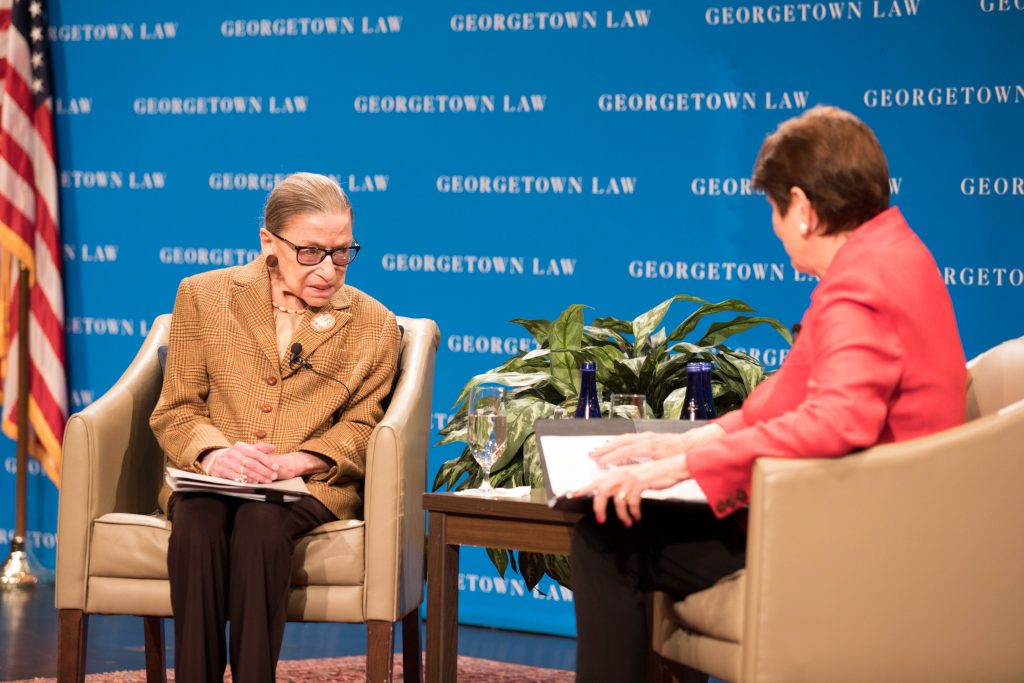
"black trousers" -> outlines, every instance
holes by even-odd
[[[650,649],[650,638],[645,609],[644,593],[656,590],[664,591],[679,599],[709,587],[719,579],[745,566],[746,534],[739,524],[731,518],[720,520],[705,506],[643,502],[641,521],[628,530],[620,523],[610,505],[608,521],[599,525],[590,513],[576,526],[572,543],[571,566],[577,627],[577,679],[578,683],[611,682],[634,683],[646,679],[646,655]]]
[[[210,494],[186,493],[172,496],[167,516],[173,521],[168,554],[168,564],[174,620],[176,680],[188,682],[222,682],[226,662],[225,625],[230,620],[230,663],[234,681],[245,683],[273,682],[287,615],[292,555],[296,540],[306,531],[336,518],[326,507],[310,496],[291,504],[259,502]]]

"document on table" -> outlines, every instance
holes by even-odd
[[[262,484],[250,482],[242,483],[227,479],[185,471],[171,467],[166,467],[165,480],[174,492],[205,492],[253,500],[271,502],[295,502],[304,496],[310,494],[304,481],[299,477]]]
[[[586,506],[585,499],[568,499],[566,494],[584,487],[609,470],[601,468],[590,455],[592,451],[622,433],[630,433],[649,425],[650,420],[634,426],[630,420],[594,420],[595,424],[589,427],[579,424],[584,421],[542,421],[548,423],[538,428],[538,445],[548,498],[549,507],[573,508]],[[693,503],[706,503],[708,499],[695,480],[690,479],[665,489],[645,491],[642,495],[645,499]],[[674,425],[667,425],[657,431],[684,431],[692,426],[674,420]],[[614,433],[583,434],[579,431],[613,431]],[[550,424],[554,422],[575,422],[576,424]],[[679,429],[667,429],[677,425]]]

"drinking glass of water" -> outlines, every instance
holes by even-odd
[[[490,471],[494,464],[502,455],[505,449],[507,440],[507,421],[504,391],[503,387],[483,386],[474,388],[470,394],[468,413],[468,442],[470,450],[483,472],[483,480],[479,490],[486,492],[493,490],[489,481]]]
[[[649,411],[647,407],[645,394],[626,394],[612,393],[610,399],[609,418],[615,418],[642,419],[646,417]]]

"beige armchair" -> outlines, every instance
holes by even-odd
[[[962,426],[912,441],[876,447],[854,456],[832,460],[760,459],[755,466],[746,569],[726,578],[713,587],[674,604],[663,594],[655,595],[652,647],[663,659],[663,676],[681,672],[673,663],[735,683],[1007,682],[1024,680],[1024,542],[1024,506],[1017,498],[1024,486],[1024,336],[995,348],[969,362],[968,422]]]
[[[166,681],[161,617],[172,616],[166,562],[170,525],[156,510],[165,459],[149,427],[149,418],[158,398],[162,381],[157,348],[167,343],[170,315],[159,316],[130,367],[108,393],[68,421],[63,447],[63,467],[59,505],[56,600],[59,616],[59,682],[83,681],[88,615],[93,614],[128,614],[144,616],[147,680]],[[394,622],[402,621],[406,680],[418,680],[421,666],[418,609],[422,601],[425,521],[420,498],[425,489],[434,362],[440,331],[432,320],[397,318],[403,332],[398,378],[385,416],[372,433],[368,444],[363,520],[342,520],[317,527],[299,542],[295,553],[289,609],[289,620],[367,623],[367,681],[391,681]]]

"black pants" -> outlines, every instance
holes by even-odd
[[[721,578],[745,566],[746,534],[734,519],[718,520],[707,507],[644,502],[641,521],[628,529],[621,524],[609,505],[609,519],[602,526],[589,513],[577,526],[573,536],[571,566],[577,627],[577,679],[578,683],[605,682],[633,683],[646,679],[645,665],[650,643],[644,598],[644,592],[660,590],[680,599],[692,593],[708,588]]]
[[[175,635],[175,680],[189,682],[222,682],[226,660],[225,625],[230,620],[230,660],[233,680],[248,683],[273,682],[286,620],[292,555],[296,540],[306,531],[337,518],[318,501],[308,496],[295,503],[266,503],[209,494],[174,494],[169,504],[168,515],[173,521],[168,554],[168,562]]]

